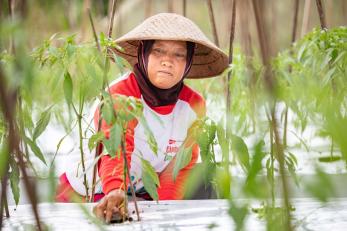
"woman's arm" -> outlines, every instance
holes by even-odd
[[[186,190],[185,189],[186,183],[190,173],[197,161],[199,153],[199,146],[196,144],[194,144],[192,150],[192,156],[191,160],[187,166],[180,170],[174,182],[173,177],[173,171],[175,163],[175,159],[165,168],[163,172],[159,174],[160,187],[157,190],[159,196],[159,200],[179,200],[183,199]]]
[[[125,186],[123,178],[124,174],[124,156],[123,158],[124,153],[121,151],[118,153],[114,153],[113,157],[108,153],[104,153],[100,160],[98,164],[99,174],[102,184],[103,193],[107,194],[111,191],[115,189],[120,189],[125,190]],[[126,155],[128,166],[129,170],[130,168],[131,158],[131,154],[134,148],[134,129],[137,123],[136,119],[128,122],[125,135],[125,143]],[[110,130],[111,126],[107,124],[103,119],[102,121],[100,131],[104,132],[106,138],[110,138]],[[99,118],[99,114],[98,109],[95,113],[95,123],[96,125]],[[126,186],[130,182],[126,179]]]

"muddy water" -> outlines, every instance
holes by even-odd
[[[135,221],[130,223],[108,225],[102,227],[106,230],[207,230],[213,226],[215,230],[231,230],[235,227],[233,222],[228,215],[228,203],[224,200],[190,200],[186,201],[164,201],[159,203],[143,201],[139,202],[140,211],[142,220],[139,222]],[[294,219],[293,223],[297,230],[330,230],[339,231],[346,230],[347,224],[347,198],[340,198],[324,204],[308,199],[297,199],[293,201],[296,209],[293,215]],[[39,205],[39,209],[42,220],[53,230],[97,230],[99,229],[88,217],[81,209],[80,204],[49,204],[45,203]],[[4,230],[25,230],[35,223],[29,205],[19,205],[14,212],[14,206],[10,208],[11,215],[10,219],[5,220]],[[255,214],[250,214],[246,219],[245,230],[265,230],[265,226],[264,222],[258,219]],[[93,204],[83,204],[90,213]],[[133,212],[133,204],[130,203],[129,208]],[[133,217],[136,221],[136,217],[133,213]]]

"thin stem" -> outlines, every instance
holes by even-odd
[[[86,171],[84,156],[85,156],[83,148],[83,142],[82,125],[82,117],[80,114],[76,114],[78,122],[79,136],[79,146],[81,158],[81,162],[83,173],[83,183],[85,188],[86,194],[86,201],[88,201],[89,197],[89,192],[87,179],[86,174],[87,174]]]
[[[112,0],[111,16],[108,29],[108,38],[111,38],[112,36],[113,27],[114,19],[116,8],[116,6],[117,0]]]
[[[271,116],[267,109],[266,111],[266,116],[269,123],[269,133],[270,151],[270,173],[269,171],[270,177],[270,182],[271,196],[271,200],[272,204],[271,205],[273,209],[275,206],[275,186],[274,171],[275,173],[274,166],[275,159],[274,150],[274,133],[271,121]]]
[[[1,180],[1,198],[0,209],[1,213],[0,222],[0,227],[2,227],[3,223],[3,217],[4,209],[7,218],[10,216],[7,202],[7,187],[9,162],[7,161],[5,170],[6,170],[4,175]]]
[[[126,169],[126,173],[128,176],[128,177],[130,184],[131,191],[133,200],[134,200],[135,209],[137,216],[137,220],[139,221],[141,220],[140,217],[137,203],[136,202],[136,196],[133,185],[132,180],[130,175],[130,171],[128,167],[128,164],[126,156],[125,139],[124,141],[125,133],[124,131],[123,134],[121,145],[122,150],[123,154],[124,164]],[[126,179],[125,177],[125,181],[126,183]],[[128,189],[124,190],[127,191],[127,190]]]
[[[98,39],[95,28],[91,12],[89,8],[87,9],[88,11],[89,18],[91,25],[92,29],[94,38],[95,39],[98,51],[101,52],[101,49]]]

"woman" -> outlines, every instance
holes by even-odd
[[[175,180],[173,178],[174,157],[180,147],[189,134],[189,129],[195,120],[205,115],[205,103],[203,98],[197,93],[184,84],[184,78],[202,78],[220,75],[228,65],[228,58],[221,50],[211,43],[193,22],[182,16],[170,13],[162,13],[149,18],[131,31],[115,41],[123,49],[112,49],[115,53],[124,58],[133,66],[133,72],[127,74],[110,87],[110,94],[114,96],[118,95],[131,96],[139,99],[143,106],[143,114],[156,140],[158,147],[158,154],[154,153],[147,142],[144,125],[136,120],[129,123],[126,134],[126,155],[130,168],[130,176],[138,194],[144,191],[142,180],[141,160],[140,155],[152,165],[159,177],[160,185],[157,190],[160,200],[182,199],[184,195],[184,184],[198,157],[199,151],[197,144],[193,144],[192,157],[188,165],[180,170]],[[102,156],[99,162],[98,174],[101,180],[102,198],[95,208],[96,215],[109,221],[113,212],[124,202],[124,189],[123,174],[123,156],[112,158],[107,154]],[[61,179],[62,183],[58,190],[57,201],[66,201],[67,191],[82,191],[77,189],[73,175],[65,174]],[[101,127],[108,138],[110,125],[103,121]],[[98,125],[99,113],[95,113],[95,124]]]

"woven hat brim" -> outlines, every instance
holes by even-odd
[[[164,40],[187,41],[196,43],[192,66],[186,78],[206,78],[220,75],[228,66],[228,57],[225,53],[212,43],[194,23],[188,19],[180,15],[171,13],[161,13],[147,19],[141,24],[115,41],[118,47],[109,48],[110,57],[113,57],[113,52],[127,60],[133,67],[137,62],[137,53],[139,41],[144,40]]]

